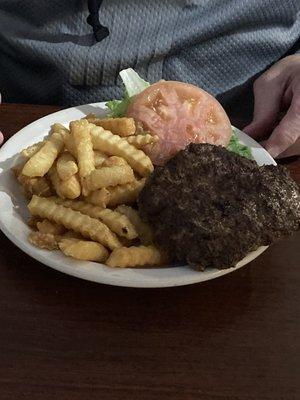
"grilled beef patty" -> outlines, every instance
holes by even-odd
[[[141,215],[152,225],[156,241],[169,255],[175,261],[186,262],[201,269],[208,267],[227,268],[233,266],[248,253],[263,245],[268,245],[276,240],[297,230],[300,223],[300,197],[297,185],[289,176],[285,168],[271,165],[259,166],[255,162],[230,152],[224,148],[206,144],[190,144],[186,149],[181,151],[162,167],[157,167],[146,183],[139,197],[139,207]]]

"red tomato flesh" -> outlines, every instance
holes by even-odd
[[[127,116],[132,117],[140,124],[145,131],[149,131],[153,135],[158,135],[159,141],[153,146],[145,146],[145,151],[152,160],[155,165],[162,165],[170,158],[180,150],[185,148],[190,142],[199,143],[208,143],[216,145],[227,146],[231,136],[232,131],[230,122],[226,113],[218,101],[212,96],[203,90],[193,85],[175,81],[161,81],[152,85],[136,96],[131,103],[127,111]]]

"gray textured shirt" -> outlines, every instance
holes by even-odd
[[[245,101],[253,78],[288,52],[297,50],[300,28],[300,0],[104,0],[100,10],[100,21],[110,29],[110,35],[99,43],[95,41],[91,28],[86,22],[88,13],[86,0],[29,0],[0,0],[0,89],[4,101],[69,105],[100,101],[120,97],[122,91],[118,75],[119,70],[128,67],[134,68],[148,81],[153,82],[162,78],[183,81],[195,84],[216,95],[227,108],[237,101]]]

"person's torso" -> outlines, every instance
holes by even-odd
[[[5,98],[40,103],[55,103],[69,105],[104,100],[120,96],[122,89],[117,75],[122,68],[133,67],[148,81],[154,82],[162,78],[189,82],[202,87],[214,95],[226,93],[250,78],[284,55],[298,39],[300,28],[300,2],[296,0],[203,0],[124,0],[104,0],[99,15],[101,23],[109,28],[111,34],[99,43],[94,40],[91,28],[86,22],[88,13],[86,0],[60,1],[33,0],[27,3],[21,0],[0,1],[0,35],[1,67],[0,90]]]

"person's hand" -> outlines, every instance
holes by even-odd
[[[258,78],[254,83],[254,110],[253,121],[243,130],[249,135],[258,140],[264,139],[268,136],[267,140],[262,142],[267,151],[274,157],[284,157],[300,154],[300,55],[295,55],[284,58],[275,64]]]

